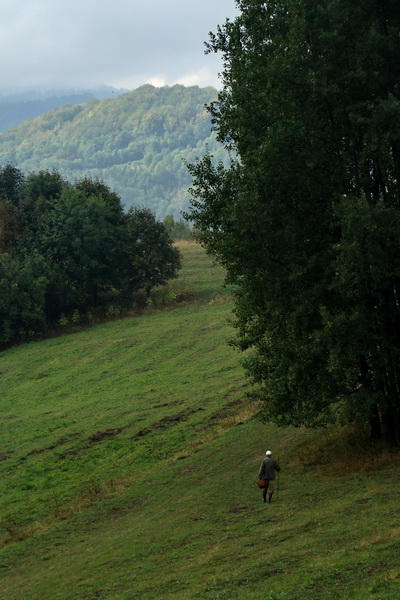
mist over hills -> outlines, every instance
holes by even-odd
[[[56,170],[72,182],[84,176],[101,179],[119,194],[126,208],[136,205],[150,207],[161,220],[168,214],[178,217],[188,206],[190,178],[185,162],[192,162],[209,150],[218,161],[226,158],[225,151],[216,141],[205,105],[217,98],[217,91],[213,88],[185,87],[181,85],[158,88],[148,84],[133,91],[108,99],[90,99],[83,104],[71,105],[50,111],[43,115],[10,128],[0,135],[0,165],[10,163],[25,171]]]

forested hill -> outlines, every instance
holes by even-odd
[[[0,95],[0,132],[17,125],[24,121],[38,117],[51,110],[69,105],[74,105],[81,104],[92,98],[96,98],[100,99],[111,98],[126,92],[128,90],[122,90],[106,86],[98,89],[78,90],[71,90],[65,89],[43,92],[30,91],[6,95]]]
[[[91,100],[79,106],[69,106],[49,112],[42,116],[13,127],[0,135],[0,165],[11,163],[23,171],[56,170],[71,181],[87,176],[101,179],[119,194],[125,206],[139,205],[151,208],[160,219],[169,214],[179,217],[181,210],[187,208],[190,179],[185,163],[203,155],[207,147],[217,160],[224,157],[223,150],[219,147],[211,130],[210,117],[204,105],[216,98],[217,92],[212,88],[186,87],[179,85],[171,87],[156,88],[150,85],[144,86],[115,98],[103,100]]]

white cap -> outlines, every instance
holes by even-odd
[[[272,453],[269,449],[267,452],[266,450],[266,455],[269,456],[273,455],[272,454]]]

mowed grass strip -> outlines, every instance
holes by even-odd
[[[5,600],[95,600],[195,600],[326,600],[341,598],[388,600],[400,597],[399,524],[400,506],[398,453],[374,462],[370,456],[353,471],[351,449],[335,462],[332,455],[338,433],[326,437],[328,450],[323,451],[325,434],[261,424],[254,416],[258,408],[244,400],[247,384],[237,356],[225,343],[232,333],[227,323],[231,308],[228,290],[222,287],[222,274],[196,245],[186,245],[182,278],[195,293],[195,300],[180,307],[104,325],[77,334],[12,349],[1,355],[0,399],[2,424],[1,505],[4,545],[0,555],[1,598]],[[271,448],[282,464],[280,488],[271,505],[264,505],[255,483],[260,462],[266,449]]]

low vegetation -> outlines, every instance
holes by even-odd
[[[70,335],[15,347],[0,354],[1,471],[0,508],[2,546],[0,557],[2,600],[295,600],[392,600],[400,595],[398,453],[360,443],[361,434],[350,427],[318,431],[263,425],[257,418],[259,405],[245,397],[249,387],[236,352],[226,343],[232,334],[228,321],[232,310],[231,290],[222,286],[223,273],[195,243],[180,244],[184,263],[179,284],[192,291],[192,300],[164,310],[152,308],[140,316],[108,323]],[[283,467],[272,505],[264,505],[255,483],[260,462],[266,449],[271,448]]]

